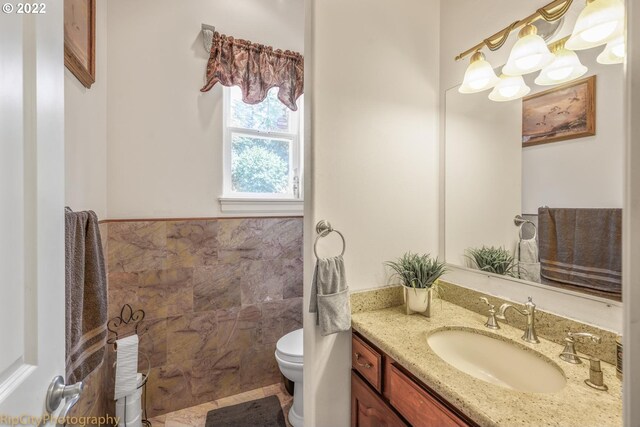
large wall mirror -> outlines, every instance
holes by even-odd
[[[577,52],[589,72],[566,87],[539,86],[534,83],[537,72],[523,77],[532,92],[523,99],[505,102],[495,102],[488,99],[488,91],[474,94],[460,94],[456,86],[446,92],[445,164],[445,256],[448,264],[514,279],[514,287],[524,281],[613,301],[621,301],[621,237],[624,178],[624,102],[623,98],[624,78],[622,65],[602,65],[596,62],[597,49]]]

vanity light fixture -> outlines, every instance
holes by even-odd
[[[543,38],[537,34],[537,28],[531,24],[527,24],[519,31],[518,40],[512,49],[506,64],[502,69],[502,73],[507,75],[516,76],[522,75],[537,71],[549,64],[554,58]]]
[[[543,69],[535,80],[535,83],[542,86],[565,83],[578,78],[585,74],[589,69],[581,63],[576,53],[565,48],[566,38],[554,43],[549,47],[554,56],[553,61]]]
[[[573,50],[580,50],[587,49],[603,45],[611,41],[624,31],[624,23],[625,9],[622,0],[587,0],[587,4],[584,10],[580,14],[575,25],[571,36],[566,43],[567,48]]]
[[[601,64],[618,64],[623,62],[626,55],[626,47],[625,42],[624,35],[620,35],[615,39],[609,42],[606,46],[604,50],[597,58],[597,62]]]
[[[547,22],[554,23],[562,18],[567,12],[572,4],[573,0],[555,0],[538,9],[530,15],[520,20],[514,22],[491,36],[486,38],[476,45],[457,55],[455,59],[456,61],[464,58],[486,47],[491,51],[495,51],[501,48],[507,40],[511,32],[522,28],[537,21],[542,19]]]
[[[477,93],[494,87],[499,81],[490,63],[486,59],[483,53],[478,51],[472,55],[469,65],[465,73],[463,82],[459,89],[459,92],[465,94]]]
[[[489,95],[489,100],[500,102],[509,101],[521,98],[527,95],[531,89],[526,84],[522,76],[508,76],[502,73],[500,80]]]
[[[502,101],[515,98],[505,95],[515,87],[519,88],[516,92],[523,92],[527,85],[516,80],[507,80],[505,76],[518,76],[543,69],[535,82],[541,85],[553,85],[572,80],[584,74],[586,70],[573,51],[587,49],[607,44],[606,48],[598,57],[598,62],[605,64],[613,64],[622,62],[625,54],[624,28],[625,20],[625,9],[623,0],[586,0],[586,5],[578,17],[571,36],[562,40],[565,48],[555,47],[553,55],[549,50],[544,38],[537,35],[536,21],[544,20],[549,25],[557,27],[562,24],[561,20],[571,7],[573,0],[555,0],[540,8],[528,16],[516,21],[455,57],[456,61],[473,54],[471,63],[467,70],[463,84],[459,90],[462,93],[473,93],[473,86],[467,84],[467,76],[475,67],[480,68],[480,64],[488,64],[480,52],[484,47],[494,52],[503,46],[513,31],[520,30],[519,37],[510,54],[507,63],[502,70],[501,80],[491,93],[490,99]],[[482,85],[486,80],[488,73],[484,79],[473,80],[480,91],[491,87]],[[543,30],[547,39],[552,37],[556,33]],[[483,59],[476,67],[471,66]]]

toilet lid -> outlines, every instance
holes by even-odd
[[[303,358],[303,329],[299,329],[285,335],[278,340],[276,347],[277,352],[285,359],[292,360],[299,360]]]

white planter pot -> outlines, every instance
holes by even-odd
[[[405,287],[405,299],[407,311],[407,314],[420,313],[430,318],[431,311],[432,295],[432,289],[418,289]]]

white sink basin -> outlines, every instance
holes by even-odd
[[[427,342],[433,351],[445,361],[460,370],[474,377],[487,382],[508,388],[524,392],[551,393],[561,390],[566,384],[566,378],[561,369],[549,359],[535,352],[510,342],[488,336],[477,331],[462,329],[436,331],[427,338]]]

